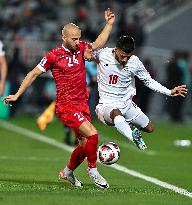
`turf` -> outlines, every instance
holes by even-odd
[[[73,188],[69,183],[58,181],[57,177],[59,169],[63,168],[68,159],[70,153],[48,144],[27,138],[23,135],[15,133],[14,130],[10,131],[0,127],[0,135],[1,139],[0,148],[0,204],[12,205],[31,204],[61,204],[74,205],[75,203],[79,205],[94,204],[108,205],[114,204],[161,205],[166,204],[183,205],[192,204],[192,199],[156,185],[113,169],[109,166],[105,166],[100,164],[98,166],[103,176],[108,180],[110,187],[108,190],[102,190],[96,187],[89,178],[86,173],[86,163],[83,163],[76,172],[77,177],[84,183],[84,189]],[[191,135],[192,131],[190,124],[155,123],[156,131],[151,134],[143,134],[150,151],[144,153],[138,150],[114,129],[103,125],[99,122],[95,120],[94,125],[98,128],[100,135],[100,143],[107,141],[113,141],[120,145],[121,152],[121,156],[118,164],[122,165],[128,168],[177,186],[192,191],[192,161],[191,157],[192,151],[192,147],[174,147],[174,140],[179,139],[192,139]],[[10,120],[10,122],[17,125],[47,136],[62,142],[64,133],[62,125],[56,120],[48,126],[44,133],[39,131],[34,118],[21,117]]]

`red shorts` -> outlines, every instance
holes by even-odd
[[[91,121],[90,112],[88,104],[84,104],[80,105],[57,105],[56,108],[56,113],[59,119],[67,126],[68,126],[73,129],[76,134],[77,135],[79,127],[80,127],[82,123],[88,120],[90,123]],[[78,135],[77,137],[79,138]]]

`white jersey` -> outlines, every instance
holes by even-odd
[[[134,76],[136,76],[143,81],[146,86],[153,90],[167,95],[171,95],[171,91],[153,79],[145,68],[143,64],[136,55],[132,55],[125,66],[120,65],[118,61],[116,60],[113,52],[114,48],[106,48],[98,50],[94,53],[99,62],[97,65],[97,77],[99,94],[100,98],[100,102],[112,102],[116,101],[121,102],[126,102],[131,99],[135,94],[136,96],[135,80]]]
[[[5,54],[4,50],[3,49],[3,44],[1,40],[0,42],[0,56],[4,56]]]

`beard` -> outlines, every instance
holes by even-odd
[[[74,46],[74,47],[69,43],[67,42],[65,45],[65,47],[73,52],[77,50],[76,49],[78,48],[78,46]]]

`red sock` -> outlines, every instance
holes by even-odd
[[[88,136],[87,142],[84,147],[84,150],[86,154],[88,163],[88,167],[90,168],[94,168],[96,167],[97,155],[97,150],[98,138],[98,134],[94,134],[96,135],[93,135],[89,137]]]
[[[70,159],[67,165],[68,168],[72,170],[75,170],[84,160],[86,156],[84,149],[84,148],[79,145],[73,150],[73,151],[71,155]]]

